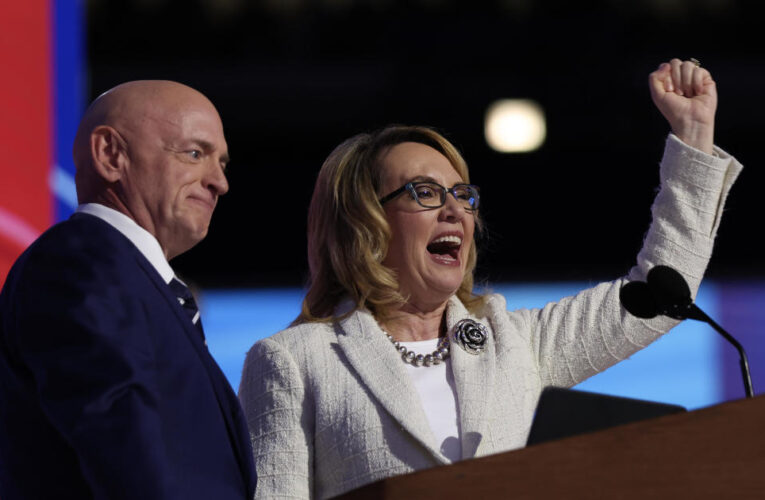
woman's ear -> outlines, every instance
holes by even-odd
[[[127,144],[116,129],[106,125],[101,125],[93,129],[90,135],[90,147],[93,167],[100,177],[105,181],[109,183],[113,183],[118,181],[122,178],[128,161],[127,148]]]

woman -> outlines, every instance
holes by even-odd
[[[619,305],[619,290],[628,280],[643,279],[654,265],[665,264],[681,271],[695,293],[708,261],[727,192],[742,166],[712,143],[717,90],[708,72],[693,62],[674,59],[650,75],[651,96],[672,127],[661,166],[662,185],[653,207],[653,221],[635,266],[625,278],[602,284],[539,310],[508,311],[500,295],[476,296],[471,292],[476,255],[473,236],[478,225],[479,191],[469,184],[467,166],[452,145],[430,129],[393,126],[375,134],[355,136],[338,147],[322,166],[309,211],[309,261],[312,279],[302,312],[292,327],[254,345],[246,359],[240,391],[253,442],[258,479],[257,497],[327,498],[386,477],[524,446],[538,396],[545,385],[572,386],[643,348],[677,323],[664,317],[644,321],[631,316]]]

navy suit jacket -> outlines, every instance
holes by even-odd
[[[191,499],[252,499],[256,481],[248,431],[237,397],[204,344],[203,339],[156,270],[124,235],[102,220],[86,214],[78,214],[44,233],[15,263],[0,294],[0,499],[11,500],[16,498]]]

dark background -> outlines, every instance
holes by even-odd
[[[317,170],[330,151],[346,137],[393,123],[434,125],[459,147],[471,167],[472,181],[481,186],[487,233],[479,243],[479,277],[490,281],[597,280],[619,276],[631,266],[650,220],[649,207],[658,183],[658,165],[668,127],[650,100],[646,78],[663,60],[696,57],[711,71],[720,92],[716,142],[747,166],[731,194],[709,274],[717,278],[751,278],[765,275],[762,237],[763,171],[756,151],[762,141],[765,81],[761,13],[756,1],[682,0],[571,2],[512,0],[482,2],[366,0],[283,1],[205,0],[145,0],[130,2],[92,0],[87,4],[90,99],[122,81],[147,78],[173,79],[201,90],[217,105],[223,119],[232,159],[229,194],[220,200],[208,239],[173,263],[180,273],[204,287],[303,285],[307,274],[305,230],[306,212]],[[491,151],[483,139],[483,114],[494,98],[533,98],[545,108],[549,136],[540,151],[506,156]]]

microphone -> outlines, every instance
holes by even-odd
[[[746,396],[750,398],[754,396],[747,357],[742,345],[698,307],[693,302],[688,284],[680,273],[667,266],[659,265],[651,269],[648,273],[645,282],[635,281],[625,284],[620,291],[620,301],[627,311],[638,318],[650,319],[658,315],[664,315],[678,320],[691,319],[705,322],[711,326],[737,349],[740,357],[740,364]]]

